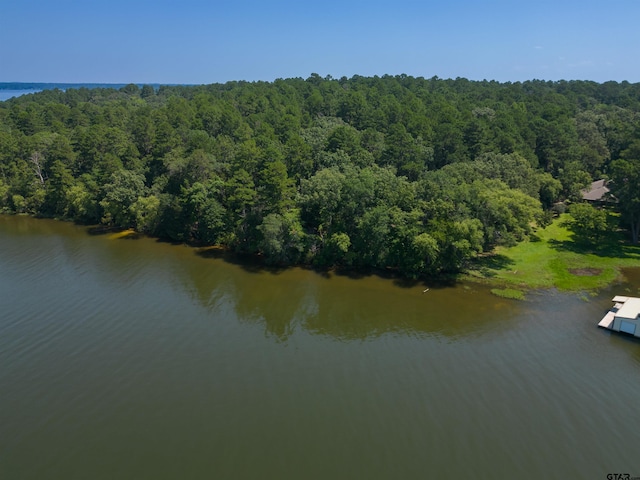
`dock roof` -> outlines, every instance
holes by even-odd
[[[616,317],[620,317],[629,319],[633,319],[637,318],[640,313],[640,298],[632,297],[628,297],[616,314]]]

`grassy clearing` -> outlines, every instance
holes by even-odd
[[[536,289],[555,288],[566,291],[591,291],[605,287],[619,278],[621,268],[630,267],[640,267],[640,246],[630,245],[625,235],[614,227],[618,219],[610,215],[611,231],[596,242],[576,239],[570,231],[562,225],[562,219],[558,219],[544,229],[539,229],[531,240],[509,248],[500,247],[491,255],[480,259],[469,274],[470,278],[489,282],[504,289],[495,289],[497,295],[509,289]]]

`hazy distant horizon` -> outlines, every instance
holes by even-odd
[[[221,81],[185,83],[141,82],[132,81],[130,82],[61,82],[39,81],[0,81],[0,90],[30,90],[34,89],[41,90],[59,88],[59,89],[84,87],[89,88],[114,88],[118,89],[131,84],[137,85],[140,88],[145,85],[149,85],[155,88],[162,86],[196,86],[218,84],[222,84],[234,82],[262,82],[271,83],[279,79],[285,79],[299,78],[306,79],[315,73],[311,73],[305,76],[291,77],[279,77],[269,80],[262,80],[232,79]],[[502,84],[517,83],[521,83],[530,81],[557,82],[568,81],[566,82],[576,81],[593,82],[599,84],[605,83],[610,81],[618,83],[640,83],[640,81],[620,80],[610,80],[600,81],[587,78],[581,79],[563,79],[531,78],[520,80],[507,80],[503,81],[489,78],[478,79],[474,79],[466,77],[446,77],[435,75],[428,77],[418,75],[398,74],[384,74],[361,75],[356,73],[349,76],[342,76],[349,78],[354,76],[367,77],[375,77],[407,75],[412,77],[435,78],[442,80],[454,80],[458,78],[467,80],[473,82],[480,82],[484,81],[495,82]],[[330,78],[338,80],[342,77],[326,74],[328,75],[319,75],[323,78]]]
[[[226,82],[219,82],[188,84],[176,84],[129,82],[107,83],[85,82],[0,82],[0,102],[31,93],[37,93],[46,90],[58,89],[63,90],[74,88],[110,88],[119,89],[127,85],[134,84],[140,87],[144,85],[150,85],[156,89],[162,86],[190,86],[207,85],[217,83],[240,82],[248,80],[229,80]],[[581,81],[594,82],[600,84],[605,82],[598,82],[591,80],[565,80],[568,81]],[[536,79],[524,80],[525,81],[553,81],[555,80]],[[500,83],[519,83],[519,81],[514,82],[497,82]],[[469,81],[483,81],[469,79]],[[618,82],[622,84],[625,80]],[[554,81],[564,81],[562,79]],[[632,84],[638,82],[628,82]],[[486,81],[492,81],[487,78]],[[268,81],[264,82],[271,82],[274,80]]]
[[[0,101],[5,101],[13,98],[32,93],[37,93],[46,90],[57,89],[64,90],[72,88],[110,88],[119,89],[127,85],[134,84],[140,87],[144,85],[150,85],[156,89],[161,86],[190,86],[207,85],[217,83],[240,82],[248,80],[229,80],[226,82],[217,82],[190,84],[175,84],[131,82],[106,83],[86,82],[0,82]],[[566,81],[564,80],[529,79],[521,82],[532,81]],[[594,82],[600,84],[606,82],[599,82],[591,80],[565,80],[568,81],[581,81]],[[499,83],[518,83],[521,81],[511,82],[498,82]],[[479,80],[466,79],[470,81],[483,81]],[[626,80],[622,81],[615,83],[622,83]],[[486,81],[494,81],[492,80],[486,79]],[[264,82],[273,82],[273,80],[269,81]]]
[[[63,90],[75,88],[110,88],[119,89],[127,85],[135,84],[141,87],[144,85],[150,85],[155,88],[164,85],[170,86],[168,84],[152,83],[137,83],[133,82],[125,83],[97,83],[93,82],[89,83],[77,82],[79,83],[61,82],[0,82],[0,101],[5,101],[13,98],[32,93],[37,93],[46,90],[58,89]]]
[[[60,88],[86,87],[88,88],[93,87],[97,88],[104,87],[123,87],[127,85],[134,84],[139,86],[148,85],[156,87],[163,85],[171,85],[156,82],[154,83],[128,82],[58,82],[40,82],[36,81],[22,82],[0,81],[0,89],[13,89],[16,87],[22,87],[14,89],[20,90],[43,87]],[[174,86],[178,84],[170,84]]]

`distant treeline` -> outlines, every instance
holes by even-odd
[[[580,199],[580,191],[594,179],[612,176],[626,224],[634,227],[636,175],[640,161],[640,84],[579,81],[505,83],[402,76],[334,78],[312,74],[309,78],[187,86],[128,85],[118,88],[50,90],[0,103],[0,210],[50,216],[130,228],[173,241],[225,246],[237,252],[260,253],[270,263],[392,268],[411,276],[461,270],[476,254],[525,240],[535,226],[549,223],[556,202]]]
[[[108,88],[119,89],[129,84],[88,83],[50,83],[28,82],[0,82],[0,90],[53,90],[55,89],[64,90],[72,88],[86,88],[90,89],[103,88]],[[156,89],[161,85],[159,84],[151,84]],[[137,86],[142,87],[143,83]]]

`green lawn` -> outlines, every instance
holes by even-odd
[[[568,291],[596,290],[612,283],[619,277],[621,267],[640,267],[640,246],[631,245],[626,235],[615,228],[618,219],[610,215],[610,231],[597,241],[588,241],[574,238],[573,234],[562,224],[562,219],[557,219],[548,227],[538,230],[532,239],[509,248],[499,246],[493,254],[479,259],[469,273],[470,278],[488,281],[498,287],[504,287],[502,291],[553,288]]]

